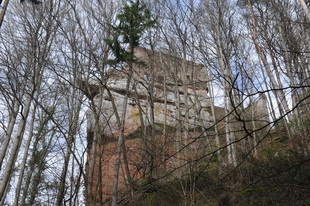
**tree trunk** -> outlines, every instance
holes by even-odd
[[[63,202],[65,194],[65,192],[66,178],[69,165],[69,161],[72,153],[72,147],[75,141],[75,137],[77,132],[79,115],[80,114],[83,95],[77,93],[76,89],[71,96],[76,97],[74,96],[78,95],[78,98],[73,102],[71,110],[69,116],[69,133],[67,138],[66,139],[67,146],[66,153],[62,170],[60,178],[60,182],[59,189],[57,195],[57,204],[55,205],[61,206]],[[70,97],[67,101],[71,101]],[[68,102],[68,105],[70,105],[70,102]]]
[[[216,5],[218,6],[218,14],[216,26],[217,40],[216,44],[217,56],[222,74],[224,78],[223,77],[224,94],[224,98],[225,120],[225,129],[227,146],[228,156],[228,163],[233,165],[235,166],[237,165],[236,158],[236,154],[233,143],[234,140],[232,132],[231,114],[232,110],[230,101],[234,101],[229,99],[230,97],[230,93],[229,76],[230,71],[228,70],[230,69],[228,65],[224,63],[224,56],[222,42],[221,35],[222,35],[220,27],[222,20],[220,5]]]
[[[21,105],[21,103],[17,98],[13,104],[13,108],[11,111],[11,112],[7,129],[4,141],[3,141],[0,152],[0,170],[1,172],[2,168],[3,161],[7,152],[8,147],[11,140],[12,134],[16,121],[17,116]],[[21,95],[18,97],[22,99],[24,96],[24,94],[23,94],[27,80],[25,78],[22,83],[19,91],[20,91],[19,95]]]
[[[129,71],[127,79],[126,88],[126,93],[124,99],[122,111],[121,123],[120,134],[118,140],[116,157],[114,175],[113,190],[112,197],[112,201],[111,206],[117,206],[118,191],[119,175],[119,171],[121,163],[121,157],[122,153],[125,148],[123,147],[124,143],[124,134],[127,108],[129,95],[129,90],[132,76],[133,72],[133,67],[132,63],[129,63]]]
[[[1,171],[3,167],[2,166],[5,156],[7,153],[7,151],[12,134],[14,126],[15,126],[16,120],[18,113],[18,112],[20,108],[20,103],[17,101],[16,100],[13,111],[11,112],[9,121],[6,133],[5,138],[2,144],[2,146],[0,152],[0,171]]]
[[[253,28],[253,41],[259,57],[263,63],[266,70],[268,76],[271,82],[273,88],[277,90],[274,91],[274,93],[280,104],[279,105],[282,110],[286,113],[290,111],[289,110],[284,92],[283,91],[279,85],[274,77],[273,73],[267,61],[267,57],[266,56],[263,52],[258,42],[257,41],[257,35],[256,22],[254,13],[252,5],[250,1],[251,0],[248,0],[248,4],[252,17],[251,16]],[[277,75],[279,81],[280,79],[280,78],[278,74]],[[283,104],[280,103],[283,101]]]
[[[18,206],[19,204],[19,200],[21,189],[22,182],[24,177],[24,172],[26,165],[28,154],[28,153],[32,138],[33,138],[33,132],[35,119],[36,111],[36,106],[35,104],[32,113],[32,117],[30,123],[30,127],[29,132],[28,139],[25,146],[24,151],[23,157],[22,159],[20,171],[18,179],[18,183],[17,183],[14,202],[14,206]]]
[[[4,17],[6,13],[9,1],[10,0],[5,0],[2,7],[0,14],[0,29],[2,25],[2,24],[4,20]]]
[[[30,107],[31,107],[32,98],[32,94],[30,95],[29,95],[25,103],[23,112],[22,113],[22,118],[19,124],[15,137],[14,142],[12,146],[11,153],[9,158],[4,172],[2,181],[0,187],[0,198],[1,200],[6,197],[5,196],[5,191],[11,178],[13,174],[13,168],[17,158],[19,151],[20,146],[22,141],[25,128],[27,121],[28,116]]]
[[[310,23],[310,11],[306,4],[304,0],[299,0],[300,3],[302,8],[303,9],[308,20]]]
[[[221,158],[221,153],[220,149],[219,149],[221,145],[220,146],[220,141],[218,129],[218,123],[215,114],[214,95],[212,79],[213,79],[212,74],[210,71],[209,76],[209,87],[211,102],[211,110],[212,114],[211,115],[214,126],[215,140],[217,152],[218,160],[222,159]]]

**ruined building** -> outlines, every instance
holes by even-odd
[[[215,148],[212,130],[207,134],[206,129],[211,128],[214,122],[210,114],[211,101],[208,95],[208,76],[204,66],[169,55],[137,47],[134,52],[138,62],[134,64],[132,77],[129,91],[124,134],[125,134],[124,150],[119,179],[119,189],[120,193],[153,178],[162,177],[166,174],[175,170],[182,171],[179,167],[196,158],[198,154],[205,154]],[[86,174],[87,178],[86,186],[88,202],[95,204],[107,202],[112,195],[117,146],[117,142],[120,135],[120,124],[119,119],[122,113],[128,75],[128,69],[126,64],[123,69],[112,69],[107,72],[106,78],[101,81],[90,81],[84,84],[86,94],[92,101],[91,107],[88,112],[88,154]]]

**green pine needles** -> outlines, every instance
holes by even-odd
[[[133,62],[135,61],[133,53],[134,49],[140,45],[142,37],[146,29],[149,29],[155,27],[157,19],[153,17],[149,9],[143,4],[138,0],[134,1],[130,0],[123,8],[120,14],[116,17],[119,22],[117,26],[111,26],[112,30],[112,38],[105,41],[109,46],[115,57],[116,58],[109,63],[129,62]],[[123,47],[129,47],[127,49]]]

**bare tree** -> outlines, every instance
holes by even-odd
[[[55,24],[52,23],[52,19],[48,17],[49,13],[47,16],[40,15],[40,12],[44,12],[42,8],[41,11],[33,10],[33,24],[28,26],[25,25],[23,29],[23,37],[16,36],[13,42],[20,41],[20,38],[25,38],[26,40],[24,44],[19,44],[18,47],[12,48],[12,52],[19,54],[21,58],[19,66],[14,69],[24,68],[18,75],[22,77],[26,78],[27,86],[25,87],[24,94],[21,99],[14,91],[16,100],[16,101],[21,102],[21,106],[22,110],[20,114],[20,120],[16,127],[17,131],[12,137],[7,138],[13,138],[13,143],[3,175],[3,179],[0,192],[1,200],[5,197],[5,191],[10,181],[12,174],[12,170],[20,149],[21,142],[22,142],[28,118],[34,95],[40,88],[43,74],[47,64],[48,55],[50,51],[52,41],[54,37],[54,28]],[[19,10],[21,19],[26,20],[29,16],[28,11],[21,12],[22,8],[20,6]],[[42,27],[41,23],[46,23],[47,27]],[[40,36],[40,32],[45,33],[45,37]],[[23,4],[24,9],[28,7]],[[39,47],[41,52],[37,52]],[[34,36],[32,32],[36,32]],[[23,49],[23,51],[17,51]],[[14,80],[18,82],[18,79]],[[20,78],[19,76],[15,78]]]

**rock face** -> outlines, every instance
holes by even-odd
[[[126,135],[134,132],[143,124],[147,125],[151,124],[150,115],[152,108],[154,115],[154,124],[165,124],[168,126],[175,127],[178,113],[184,118],[187,112],[190,120],[188,122],[190,130],[197,127],[207,127],[209,124],[210,116],[206,109],[211,106],[207,92],[208,91],[200,90],[187,89],[187,105],[185,108],[185,96],[183,92],[183,88],[179,86],[175,87],[166,86],[166,91],[163,91],[161,84],[154,84],[152,101],[149,96],[149,90],[144,83],[133,80],[130,85],[131,89],[129,92],[129,99],[127,107],[126,122],[125,130]],[[109,91],[105,89],[102,94],[95,97],[94,101],[97,106],[102,108],[100,111],[100,122],[103,126],[102,134],[109,137],[115,136],[119,132],[118,127],[117,120],[111,99],[113,98],[115,104],[119,115],[123,113],[122,108],[124,100],[124,94],[126,91],[126,79],[111,79],[106,82]],[[95,119],[93,114],[89,113],[88,124],[89,130],[94,131],[95,125]],[[179,108],[176,104],[177,95],[179,99]],[[141,117],[139,113],[139,107],[142,111]],[[178,93],[178,96],[176,93],[176,89]]]
[[[137,48],[135,52],[138,62],[133,65],[133,71],[128,92],[126,88],[129,68],[126,64],[123,70],[114,69],[109,71],[105,80],[101,82],[88,82],[84,85],[87,95],[92,101],[92,107],[88,112],[88,150],[87,179],[89,197],[93,203],[104,202],[111,196],[114,177],[114,167],[116,156],[118,138],[120,134],[120,127],[118,118],[122,115],[125,94],[128,93],[128,100],[125,123],[125,142],[119,181],[119,190],[125,189],[146,178],[159,176],[179,165],[177,159],[185,154],[178,152],[186,144],[191,143],[186,150],[188,154],[194,155],[199,149],[203,148],[201,142],[197,141],[197,136],[202,134],[203,129],[209,127],[211,123],[210,110],[210,99],[208,95],[207,80],[207,74],[202,65],[198,65],[169,55],[147,50],[142,48]]]
[[[88,129],[88,154],[86,170],[86,196],[88,205],[109,205],[108,201],[112,194],[113,188],[114,174],[118,142],[121,132],[120,127],[121,117],[123,113],[124,99],[128,96],[124,128],[124,141],[118,188],[120,196],[124,196],[123,191],[135,191],[138,185],[149,182],[156,178],[160,179],[167,174],[182,175],[182,169],[192,169],[194,160],[201,159],[206,154],[215,150],[213,123],[210,114],[212,108],[207,85],[208,77],[204,67],[195,63],[177,58],[173,56],[136,47],[135,54],[137,61],[131,68],[125,64],[122,68],[112,69],[107,72],[105,78],[100,81],[91,81],[83,82],[83,88],[91,104],[87,113]],[[268,128],[264,126],[269,123],[269,117],[266,96],[260,95],[250,106],[242,110],[236,110],[241,116],[235,117],[233,112],[231,118],[233,131],[237,131],[234,136],[247,137],[247,133],[239,129],[246,127],[249,132],[258,129],[257,137],[266,135]],[[214,107],[215,111],[214,117],[218,123],[220,146],[226,145],[225,136],[224,108]],[[253,139],[245,138],[242,145],[253,145]],[[237,147],[240,152],[248,148]],[[129,82],[129,89],[127,90],[127,82]]]
[[[169,67],[165,69],[168,65],[168,57],[160,59],[156,59],[158,53],[154,54],[147,50],[138,47],[135,55],[142,61],[141,65],[135,65],[132,81],[130,82],[129,99],[127,108],[126,127],[126,134],[129,134],[141,127],[141,119],[143,119],[143,124],[147,125],[151,124],[150,118],[152,109],[154,117],[153,123],[158,124],[164,124],[175,127],[179,112],[182,117],[189,116],[189,130],[199,126],[206,127],[209,125],[210,116],[206,109],[210,106],[210,100],[207,89],[207,76],[202,67],[187,61],[184,63],[179,59],[172,59],[172,65],[179,63],[179,68],[174,71]],[[111,70],[108,74],[108,78],[105,84],[106,88],[99,94],[94,97],[94,101],[100,111],[100,120],[101,124],[106,125],[103,129],[102,134],[106,136],[110,137],[118,133],[118,127],[115,113],[115,109],[111,100],[113,99],[117,109],[118,115],[122,114],[122,107],[126,91],[127,78],[126,71]],[[88,119],[89,125],[89,130],[94,131],[94,117],[90,116]],[[155,55],[155,60],[151,60],[144,55]],[[152,69],[144,64],[151,65],[150,61],[155,65]],[[142,115],[139,117],[139,107],[142,111]],[[158,60],[166,62],[159,65]],[[186,70],[187,76],[181,73]],[[95,88],[96,82],[90,85]],[[98,83],[97,87],[101,86]]]

